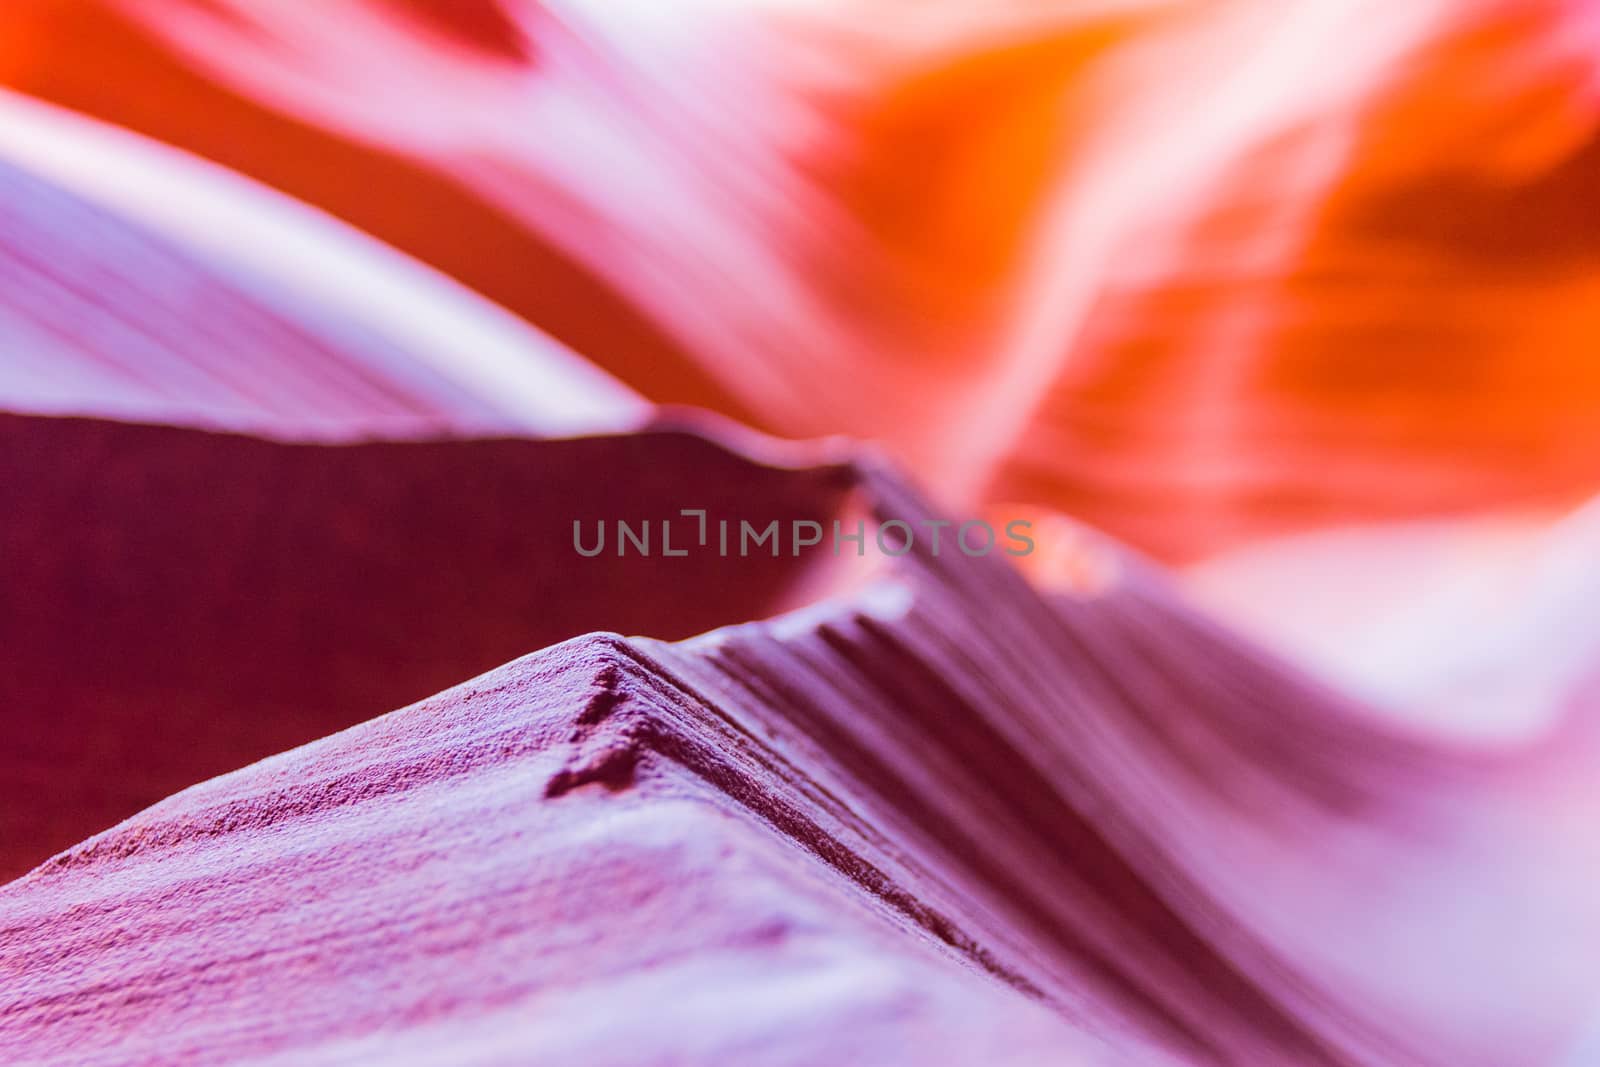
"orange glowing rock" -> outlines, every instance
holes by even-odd
[[[247,0],[148,6],[21,0],[1,15],[0,80],[217,158],[349,219],[504,303],[653,400],[708,405],[784,435],[844,432],[881,439],[954,504],[1014,498],[1084,517],[1166,557],[1187,558],[1279,530],[1332,521],[1576,498],[1600,476],[1600,378],[1585,355],[1599,327],[1588,218],[1595,123],[1595,20],[1580,3],[1416,4],[1374,19],[1338,3],[999,5],[981,14],[954,4],[866,5],[855,20],[827,7],[676,5],[669,21],[655,5],[354,3],[290,8]]]

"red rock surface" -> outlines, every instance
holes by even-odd
[[[9,741],[0,782],[0,872],[15,875],[55,851],[189,784],[403,705],[526,652],[591,630],[614,627],[672,637],[771,613],[804,575],[803,560],[615,557],[588,566],[572,551],[572,521],[657,519],[691,503],[752,521],[832,514],[844,490],[836,474],[768,470],[679,431],[561,441],[491,440],[293,446],[244,436],[95,420],[0,415],[0,500],[0,583],[8,597],[0,634],[10,666],[0,677]]]

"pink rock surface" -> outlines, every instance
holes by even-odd
[[[1592,632],[1599,452],[1594,200],[1600,24],[1586,0],[1118,0],[1057,2],[705,0],[8,0],[1,8],[0,243],[0,1063],[1060,1064],[1331,1067],[1591,1067],[1600,1060],[1599,646]],[[1017,561],[919,549],[902,557],[577,554],[572,522],[660,521],[689,507],[737,520],[927,520],[968,509],[1037,520],[1038,554]],[[1158,568],[1064,516],[1074,514],[1192,569],[1188,587],[1322,674],[1319,682],[1195,611]],[[839,442],[785,445],[649,402],[694,402],[774,433],[871,436],[894,461]],[[1346,525],[1425,516],[1429,527]]]
[[[517,1063],[569,1059],[598,1063],[928,1063],[947,1055],[1005,1063],[1039,1063],[1082,1042],[1046,1011],[1015,996],[858,888],[838,866],[862,862],[812,828],[798,841],[767,823],[784,810],[763,749],[609,638],[585,638],[507,666],[432,700],[184,793],[16,883],[5,893],[1,1051],[9,1062],[268,1062]],[[654,729],[664,753],[643,757],[637,783],[619,771],[594,785],[552,796],[585,733],[610,731],[607,710]]]
[[[916,552],[807,606],[676,643],[590,634],[514,662],[415,705],[183,791],[0,888],[0,1050],[10,1062],[522,1062],[567,1056],[603,1063],[1153,1063],[1498,1065],[1546,1062],[1575,1040],[1595,985],[1593,848],[1578,846],[1595,798],[1573,765],[1429,747],[1313,684],[1184,608],[1146,564],[1101,545],[1106,578],[1094,593],[1045,600],[1002,561]],[[645,449],[657,474],[724,464],[723,482],[817,508],[837,503],[841,469],[778,471],[685,437],[325,447],[79,421],[15,420],[14,432],[125,439],[120,455],[201,441],[262,501],[283,506],[320,466],[327,500],[363,503],[362,472],[387,471],[445,524],[438,538],[402,542],[408,573],[449,575],[469,614],[388,580],[362,588],[362,620],[285,619],[292,646],[331,656],[354,633],[365,653],[351,671],[368,686],[409,662],[388,643],[444,619],[485,654],[538,631],[459,570],[487,544],[460,540],[467,527],[533,552],[537,527],[499,510],[460,523],[465,499],[505,500],[490,481],[513,472],[581,479],[589,465],[553,462],[562,451]],[[212,751],[240,762],[294,701],[268,708],[242,662],[210,654],[188,723],[213,730]],[[206,751],[154,706],[127,738],[126,766]],[[878,519],[932,517],[896,477],[867,465],[854,475]],[[734,620],[772,613],[762,587],[698,582],[702,608]],[[561,590],[522,601],[550,626],[580,625],[582,569],[574,559]],[[266,615],[249,625],[293,687],[336,676],[296,660]],[[308,583],[381,571],[313,544],[302,551]],[[111,728],[126,707],[89,699],[63,738]],[[80,642],[78,660],[55,660],[56,677],[90,682],[106,663]],[[468,668],[464,641],[432,635],[429,668]],[[122,639],[148,656],[164,635],[140,622]],[[286,465],[305,465],[298,478],[248,483]],[[153,508],[91,530],[149,521]],[[323,706],[304,727],[338,726]],[[188,469],[185,486],[218,484]]]
[[[0,92],[0,270],[5,289],[0,297],[0,404],[10,411],[96,415],[235,429],[293,438],[411,437],[448,431],[544,433],[596,432],[638,426],[649,412],[639,397],[545,335],[419,263],[283,195],[169,147],[9,92]]]

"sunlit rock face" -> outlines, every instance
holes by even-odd
[[[1583,4],[1418,4],[1380,14],[1372,4],[1311,4],[1252,20],[1253,48],[1192,81],[1155,72],[1158,56],[1128,57],[1130,78],[1142,70],[1162,111],[1113,138],[1099,172],[1108,197],[1126,173],[1142,192],[1104,262],[1049,391],[1001,476],[1006,492],[1041,499],[1088,494],[1090,510],[1164,555],[1190,555],[1279,528],[1460,510],[1496,503],[1572,502],[1592,491],[1596,472],[1595,404],[1600,380],[1582,353],[1598,324],[1593,188],[1600,177],[1598,23]],[[1181,147],[1156,148],[1151,123],[1176,122],[1181,99],[1207,100],[1173,136]],[[1080,200],[1082,213],[1103,210],[1092,191]]]
[[[1490,1067],[1590,1064],[1600,986],[1597,538],[1600,372],[1591,367],[1600,17],[1572,2],[762,0],[758,3],[14,0],[0,8],[0,719],[0,1061],[26,1063],[1058,1064]],[[954,531],[1018,522],[1029,550],[968,552]]]
[[[885,440],[948,500],[1019,499],[1087,517],[1166,557],[1187,558],[1264,534],[1347,518],[1377,518],[1588,495],[1600,462],[1591,428],[1600,385],[1584,356],[1596,306],[1591,230],[1598,22],[1583,3],[1122,3],[1045,5],[698,3],[688,5],[368,2],[294,7],[256,2],[58,5],[31,0],[7,7],[0,77],[22,88],[148,132],[259,177],[385,238],[508,306],[653,400],[709,405],[782,434],[851,433]],[[69,41],[82,62],[54,61]]]
[[[5,191],[0,237],[8,286],[0,301],[0,338],[9,356],[0,370],[0,400],[14,412],[105,415],[254,430],[277,436],[327,438],[502,430],[552,433],[637,426],[647,407],[630,391],[537,331],[423,266],[289,198],[172,149],[14,94],[0,95],[0,181]]]

